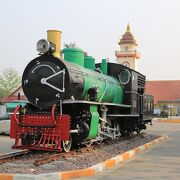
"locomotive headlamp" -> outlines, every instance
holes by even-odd
[[[52,43],[47,41],[46,39],[42,39],[38,41],[36,45],[36,47],[37,51],[44,54],[48,52],[53,53],[55,50],[55,44]]]

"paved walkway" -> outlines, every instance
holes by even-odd
[[[10,147],[14,144],[14,139],[10,139],[9,135],[2,135],[1,133],[0,138],[0,154],[8,153],[14,151],[18,151],[20,150],[15,150]]]
[[[162,180],[166,179],[171,180],[180,180],[180,124],[162,123],[158,122],[154,122],[154,125],[148,127],[148,132],[150,133],[163,135],[166,134],[168,135],[169,139],[163,143],[156,146],[148,151],[147,151],[134,157],[130,161],[125,163],[126,164],[121,164],[110,170],[100,173],[96,176],[83,178],[77,178],[80,180],[136,180]]]

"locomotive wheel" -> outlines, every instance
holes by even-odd
[[[72,146],[72,137],[70,133],[69,137],[69,141],[63,141],[62,143],[63,151],[68,152],[69,152]]]

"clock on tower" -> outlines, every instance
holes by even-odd
[[[129,62],[125,61],[122,63],[122,64],[127,67],[130,68],[130,66]]]

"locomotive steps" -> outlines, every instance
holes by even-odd
[[[34,175],[33,173],[32,175],[28,174],[21,174],[9,173],[11,174],[5,173],[1,173],[0,176],[0,180],[22,180],[26,179],[31,180],[51,180],[49,179],[57,180],[74,178],[77,177],[75,178],[86,176],[92,176],[100,172],[107,170],[120,163],[126,162],[128,160],[135,155],[140,153],[153,147],[153,146],[158,144],[162,142],[167,139],[167,138],[166,134],[165,136],[153,138],[149,142],[145,143],[144,144],[134,148],[134,149],[127,151],[113,157],[109,158],[106,160],[86,168],[83,168],[75,170],[62,171],[58,172],[42,174]],[[147,140],[148,139],[144,140],[147,141]]]

